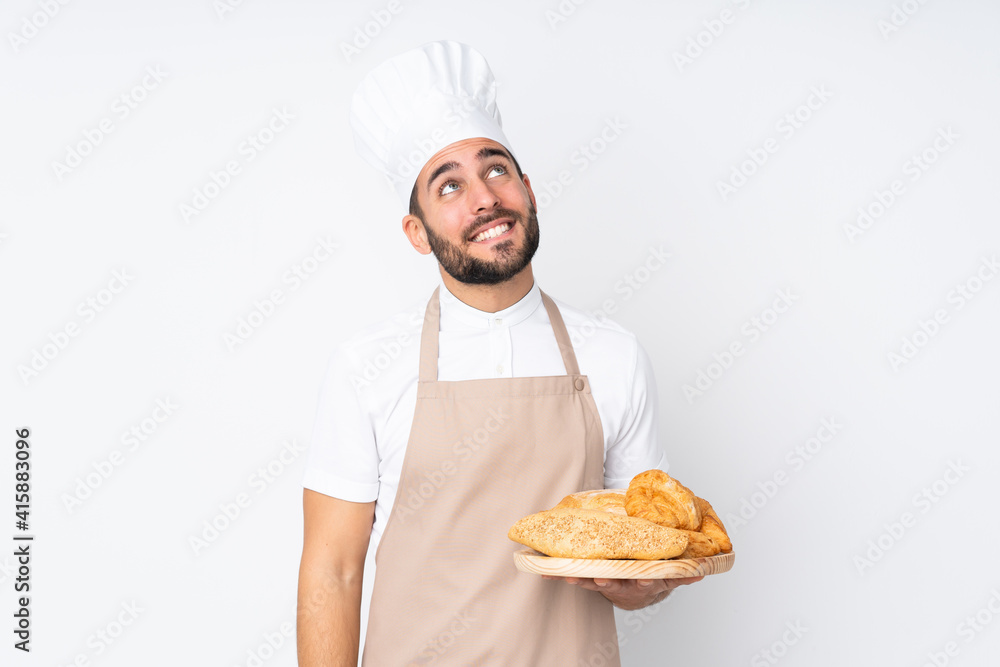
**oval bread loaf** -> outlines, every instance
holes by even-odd
[[[596,489],[598,490],[581,491],[564,497],[553,509],[567,508],[590,509],[601,510],[627,516],[624,503],[625,497],[625,489]]]
[[[598,510],[567,508],[561,508],[539,512],[520,519],[507,533],[510,539],[552,557],[603,559],[634,559],[653,560],[674,558],[684,552],[688,544],[688,537],[681,531],[657,525],[649,521]]]

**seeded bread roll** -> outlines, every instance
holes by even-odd
[[[657,525],[648,521],[600,510],[562,508],[544,511],[521,518],[509,531],[508,538],[551,557],[601,559],[628,559],[647,560],[670,559],[683,553],[688,543],[688,537],[683,532]]]

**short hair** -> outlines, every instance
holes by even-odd
[[[424,219],[424,215],[417,198],[417,185],[415,181],[410,197],[409,204],[409,214],[418,217],[422,222]],[[504,148],[508,156],[513,163],[519,180],[523,180],[523,174],[519,165],[516,159],[506,148]]]

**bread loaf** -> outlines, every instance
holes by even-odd
[[[637,559],[652,560],[673,558],[683,553],[688,543],[688,538],[683,532],[657,525],[648,521],[599,510],[571,508],[561,508],[539,512],[523,518],[513,525],[508,534],[510,539],[552,557],[600,559]]]
[[[621,515],[628,516],[624,505],[625,497],[625,489],[598,489],[571,494],[562,499],[553,509],[566,508],[589,509],[601,510]]]

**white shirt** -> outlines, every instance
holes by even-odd
[[[393,505],[416,404],[421,329],[427,301],[417,307],[364,330],[337,348],[331,358],[320,396],[318,411],[302,485],[326,495],[354,502],[377,501],[370,549],[376,547]],[[654,467],[667,471],[667,461],[657,435],[657,392],[650,360],[634,335],[606,318],[601,322],[553,298],[567,327],[581,373],[588,377],[603,429],[605,457],[605,488],[625,488],[635,474]],[[438,381],[557,375],[567,374],[537,283],[518,303],[496,313],[480,311],[458,300],[439,279],[441,303]]]

